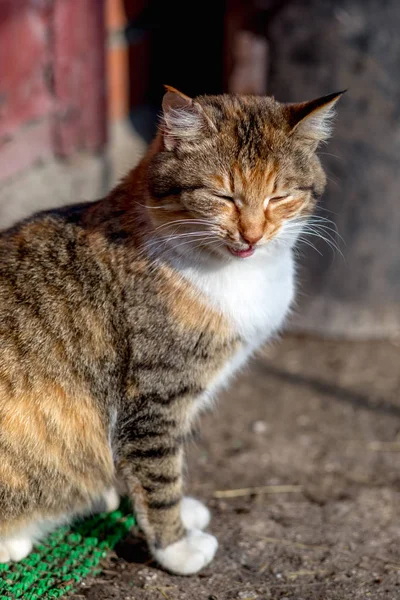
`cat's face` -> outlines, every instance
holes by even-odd
[[[169,90],[164,99],[162,129],[150,167],[150,190],[152,198],[149,213],[158,235],[167,246],[172,245],[181,252],[206,252],[226,258],[237,259],[248,258],[254,254],[294,244],[325,185],[325,176],[315,151],[319,142],[328,137],[332,109],[340,94],[298,105],[281,105],[271,98],[227,96],[205,96],[192,100],[173,90]]]

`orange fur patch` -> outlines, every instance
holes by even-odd
[[[14,455],[24,452],[34,457],[34,461],[48,468],[52,471],[66,475],[73,480],[77,477],[73,465],[79,460],[82,472],[86,471],[85,487],[101,485],[101,482],[95,482],[91,476],[91,470],[94,464],[103,474],[105,480],[111,480],[113,471],[113,461],[105,427],[96,408],[87,393],[67,393],[60,385],[44,382],[21,386],[17,393],[10,395],[8,387],[0,379],[0,418],[1,422],[0,439],[2,445],[11,449]]]
[[[8,487],[16,488],[20,490],[27,489],[28,483],[26,476],[18,470],[15,467],[5,453],[0,450],[0,482],[4,482]]]
[[[184,328],[188,328],[196,332],[208,331],[219,337],[220,340],[229,340],[232,336],[232,330],[228,322],[224,316],[213,309],[208,305],[206,298],[201,298],[198,290],[190,283],[181,279],[175,272],[164,267],[162,273],[165,280],[160,292],[165,298],[169,311],[173,315],[175,320]]]

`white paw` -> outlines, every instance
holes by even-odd
[[[181,504],[181,515],[182,521],[186,529],[190,530],[193,529],[198,529],[203,530],[208,526],[211,516],[209,511],[205,505],[196,499],[189,497],[183,497]]]
[[[187,532],[186,537],[162,550],[155,550],[154,555],[159,564],[170,572],[181,575],[190,575],[196,573],[211,562],[216,552],[218,545],[217,539],[213,536],[205,533],[199,530],[194,529]]]
[[[14,537],[16,538],[9,538],[0,542],[0,563],[5,563],[11,560],[17,562],[23,559],[31,552],[32,548],[32,542],[30,538],[18,537],[20,538]]]
[[[113,512],[118,509],[118,508],[120,504],[120,498],[115,488],[111,488],[109,489],[103,493],[103,499],[105,503],[106,507],[105,511],[108,512]]]

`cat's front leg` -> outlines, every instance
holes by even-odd
[[[127,486],[133,502],[138,523],[146,535],[151,553],[164,569],[174,573],[184,575],[194,574],[210,563],[214,556],[218,545],[215,537],[202,531],[208,524],[210,516],[207,508],[197,500],[183,497],[182,474],[183,453],[182,442],[159,439],[155,445],[153,437],[153,444],[148,447],[135,447],[130,443],[129,454],[120,464],[120,472]]]

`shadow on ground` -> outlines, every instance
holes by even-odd
[[[220,401],[216,411],[203,417],[201,436],[190,449],[188,490],[206,502],[213,510],[212,532],[219,536],[220,548],[215,562],[201,574],[192,578],[174,577],[162,572],[149,559],[141,538],[133,535],[104,562],[103,571],[96,579],[88,580],[73,598],[96,600],[229,600],[234,599],[339,600],[397,600],[400,596],[400,347],[386,342],[356,343],[331,342],[297,337],[287,337],[254,361]],[[217,493],[246,488],[239,496],[229,498]],[[250,488],[272,486],[260,494]],[[291,492],[283,491],[282,485],[291,485]]]

